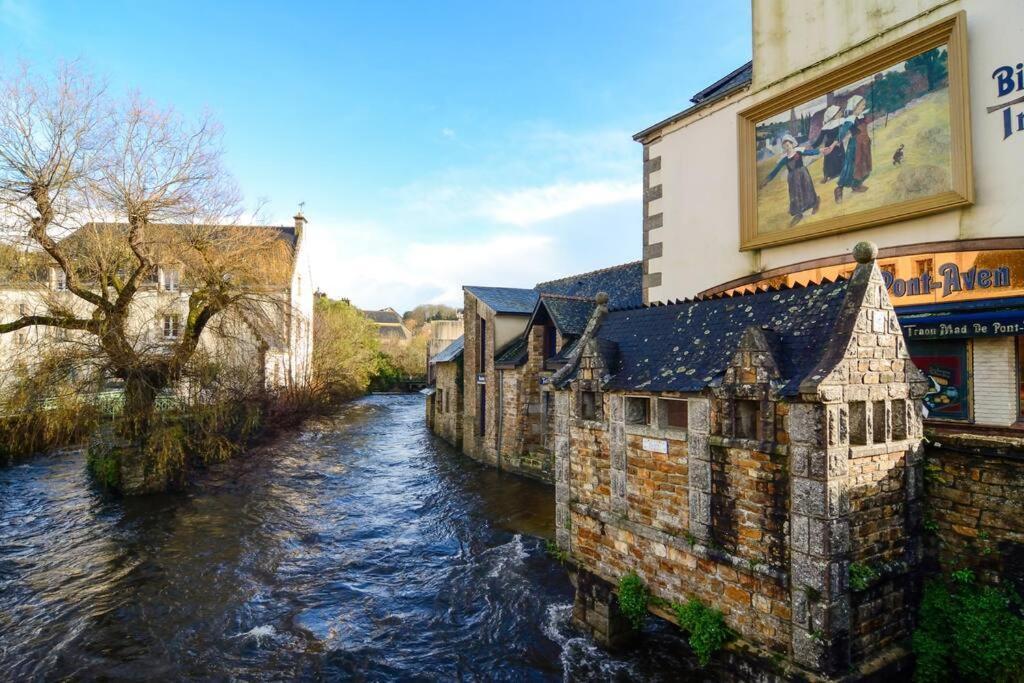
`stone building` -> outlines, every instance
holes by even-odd
[[[965,0],[840,0],[836,2],[752,0],[752,60],[698,93],[680,110],[633,136],[643,147],[644,220],[644,301],[653,303],[811,283],[848,275],[855,266],[848,248],[866,239],[879,245],[878,263],[912,358],[928,380],[924,426],[927,454],[939,474],[928,488],[929,517],[935,530],[929,554],[946,571],[971,566],[992,581],[1011,581],[1024,590],[1024,320],[1024,170],[1021,161],[1024,126],[1019,100],[1023,84],[1014,77],[1022,57],[1006,46],[1019,44],[1024,4]],[[819,156],[806,161],[822,210],[754,239],[742,231],[745,172],[736,162],[746,143],[757,147],[758,180],[767,173],[781,149],[757,130],[754,141],[746,137],[742,115],[788,96],[800,112],[813,113],[804,132],[787,109],[781,114],[800,145],[813,148],[823,113],[855,91],[841,75],[865,60],[889,68],[893,50],[942,29],[950,32],[945,46],[947,63],[936,93],[918,99],[947,96],[966,123],[964,134],[950,131],[948,156],[964,160],[965,191],[953,202],[922,214],[910,207],[889,219],[816,230],[833,199],[837,181],[828,179]],[[923,173],[934,173],[925,151],[942,118],[917,131],[900,113],[873,106],[864,119],[873,138],[874,167],[857,202],[902,188]],[[921,72],[911,70],[908,90],[919,94]],[[951,45],[963,58],[948,61]],[[856,208],[848,195],[842,207]],[[832,78],[828,89],[814,86]]]
[[[553,395],[557,541],[581,569],[574,620],[604,642],[614,642],[623,627],[608,599],[613,586],[627,572],[636,572],[656,597],[675,603],[694,597],[724,613],[727,625],[748,643],[818,675],[869,669],[909,635],[921,559],[921,398],[926,382],[913,364],[870,245],[858,245],[858,265],[849,279],[614,311],[600,298],[582,337],[543,389]],[[869,567],[876,578],[867,586],[851,587],[851,566]]]
[[[434,377],[434,386],[428,390],[427,405],[428,427],[436,434],[455,447],[462,449],[464,368],[463,357],[464,352],[463,337],[459,337],[429,361],[430,366],[428,372]]]
[[[432,320],[427,323],[429,327],[429,337],[427,347],[427,378],[428,384],[434,383],[433,366],[431,362],[436,356],[446,349],[455,341],[463,337],[463,322],[461,318],[454,320]]]
[[[559,354],[567,349],[579,335],[594,306],[597,293],[606,290],[612,297],[611,306],[635,306],[641,303],[641,263],[633,262],[609,268],[541,283],[533,289],[465,286],[464,321],[465,336],[464,369],[467,384],[463,396],[463,450],[469,456],[497,467],[547,481],[553,481],[554,460],[545,444],[545,409],[539,389],[541,378],[560,362]]]

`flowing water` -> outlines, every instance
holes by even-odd
[[[553,535],[553,490],[547,486],[477,465],[428,434],[420,396],[370,396],[277,442],[203,473],[188,493],[128,500],[107,497],[89,483],[81,454],[44,456],[0,471],[0,680],[104,679],[127,680],[676,680],[694,676],[682,642],[667,628],[655,628],[639,649],[620,659],[606,654],[569,627],[572,590],[564,567],[545,553],[545,540]]]

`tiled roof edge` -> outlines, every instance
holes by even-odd
[[[538,283],[534,289],[540,288],[545,285],[550,285],[564,282],[568,280],[572,280],[635,266],[644,262],[641,260],[634,261],[577,274],[576,274]]]

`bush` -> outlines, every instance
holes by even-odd
[[[1015,604],[1020,605],[1019,598],[1011,592],[999,588],[978,585],[971,570],[960,570],[947,580],[935,579],[926,584],[919,615],[919,625],[912,637],[913,650],[917,658],[915,680],[925,683],[953,680],[986,681],[1000,682],[1022,680],[1021,672],[1024,668],[1024,621],[1011,607]]]
[[[650,594],[640,577],[634,572],[630,572],[620,579],[618,590],[618,602],[620,610],[630,623],[634,629],[638,630],[642,627],[647,615],[647,611]]]
[[[699,600],[694,598],[683,604],[675,604],[673,607],[679,627],[690,635],[688,641],[701,666],[706,666],[709,662],[712,654],[718,650],[731,639],[731,634],[725,623],[721,612],[703,605]]]

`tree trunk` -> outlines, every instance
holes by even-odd
[[[171,479],[169,470],[160,460],[150,441],[157,396],[159,392],[158,383],[146,373],[138,373],[130,376],[125,382],[123,411],[117,428],[122,441],[113,448],[119,467],[120,474],[117,486],[124,495],[136,495],[163,492],[168,489]]]

